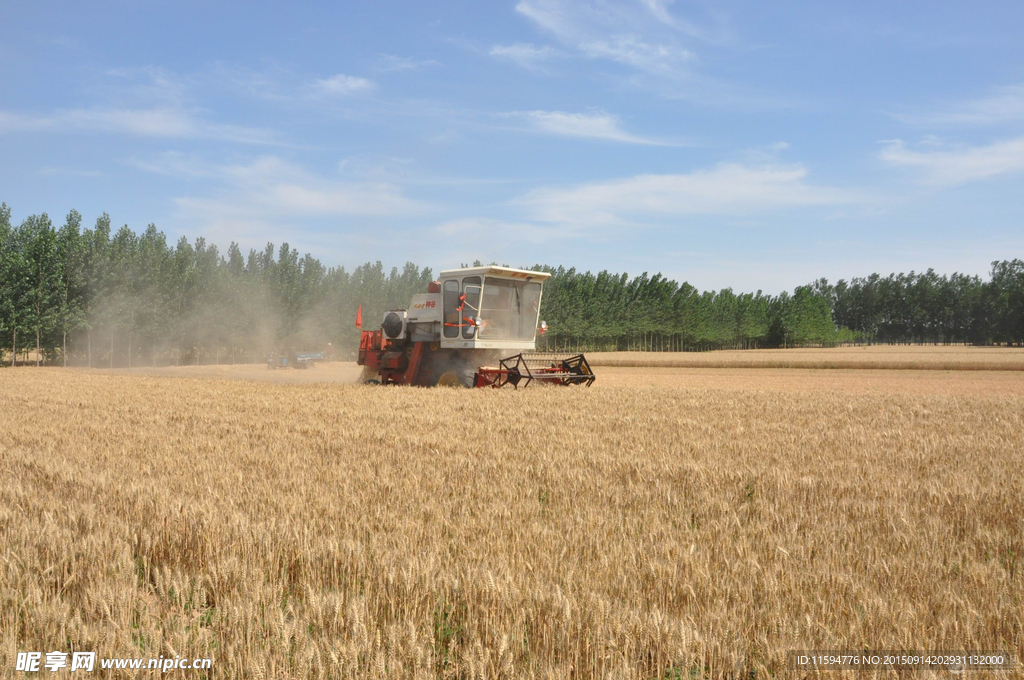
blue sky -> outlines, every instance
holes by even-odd
[[[45,210],[58,222],[73,207],[91,224],[102,211],[139,231],[152,221],[172,238],[205,236],[223,248],[234,239],[246,250],[284,241],[329,263],[350,266],[380,258],[388,267],[410,261],[439,270],[475,259],[521,265],[544,263],[627,272],[658,271],[701,287],[777,292],[811,280],[925,268],[986,274],[990,260],[1024,256],[1024,3],[942,2],[740,2],[516,0],[508,2],[243,3],[145,2],[4,3],[0,34],[0,196],[17,218]]]

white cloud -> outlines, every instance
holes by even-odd
[[[787,107],[795,103],[786,98],[765,94],[757,85],[735,85],[709,74],[711,60],[698,58],[692,46],[735,46],[737,41],[715,10],[705,9],[703,15],[715,25],[709,28],[692,23],[671,12],[667,0],[641,0],[613,2],[602,0],[520,0],[515,7],[516,12],[553,37],[572,54],[585,59],[620,65],[627,73],[608,72],[601,76],[618,81],[622,86],[650,91],[668,99],[686,100],[704,105],[760,109]],[[698,11],[699,6],[690,3],[687,11]]]
[[[646,43],[633,35],[618,35],[605,40],[586,41],[579,44],[579,48],[588,56],[596,58],[606,58],[648,72],[673,72],[684,62],[693,58],[692,52],[671,45]]]
[[[376,70],[384,72],[417,70],[424,67],[431,66],[438,66],[439,62],[432,60],[416,60],[392,54],[381,54],[378,58],[378,64]]]
[[[780,158],[790,147],[789,143],[782,141],[777,141],[771,143],[754,147],[741,151],[738,157],[742,159],[745,164],[752,165],[775,165],[780,162]]]
[[[222,170],[203,161],[199,156],[175,151],[167,151],[151,159],[128,158],[125,162],[128,166],[144,171],[182,179],[194,179],[218,177],[222,174]]]
[[[996,88],[989,96],[945,106],[928,113],[894,113],[893,117],[907,123],[923,125],[977,125],[994,124],[1012,121],[1024,120],[1024,83]]]
[[[197,85],[219,91],[230,90],[243,96],[275,103],[287,103],[295,100],[294,85],[300,80],[296,74],[278,65],[270,65],[258,70],[235,64],[223,62],[217,62],[189,78]]]
[[[657,21],[692,37],[711,42],[729,42],[725,36],[713,36],[709,31],[670,12],[669,7],[676,0],[639,0],[642,4],[646,6],[651,14]]]
[[[646,6],[652,15],[660,22],[670,26],[675,24],[675,19],[668,10],[668,5],[672,4],[672,0],[640,0]]]
[[[375,89],[375,84],[371,81],[365,78],[342,74],[338,74],[329,78],[323,79],[317,79],[315,82],[315,88],[324,94],[335,95],[347,95],[370,90]]]
[[[484,177],[478,175],[462,176],[441,174],[435,169],[427,169],[419,165],[414,159],[373,153],[362,153],[344,158],[337,163],[339,175],[342,179],[360,181],[392,183],[403,186],[489,186],[510,184],[523,182],[518,178]]]
[[[74,168],[55,166],[43,166],[38,171],[40,175],[47,176],[64,176],[86,178],[95,178],[104,176],[104,173],[94,170],[86,170]]]
[[[233,124],[217,123],[209,119],[209,111],[196,104],[190,94],[206,76],[182,76],[158,67],[117,68],[103,72],[103,85],[94,94],[94,99],[102,104],[53,110],[34,114],[12,111],[0,111],[0,132],[44,132],[61,133],[85,131],[153,138],[218,140],[252,144],[283,144],[279,135],[270,129]],[[223,92],[225,77],[216,77],[219,90]],[[218,66],[215,75],[224,76]]]
[[[516,5],[516,10],[567,45],[572,46],[585,56],[598,59],[607,59],[645,71],[663,73],[670,72],[693,56],[690,52],[676,44],[675,30],[666,31],[665,25],[674,26],[675,22],[662,1],[650,0],[644,3],[650,12],[641,12],[639,7],[632,7],[626,3],[608,3],[567,0],[523,0]],[[651,22],[651,15],[657,21]]]
[[[540,27],[552,33],[562,41],[571,42],[578,37],[576,25],[579,17],[574,20],[572,9],[563,3],[556,1],[529,1],[523,0],[514,7],[516,11],[534,22]]]
[[[0,111],[0,133],[20,131],[52,131],[83,130],[151,137],[216,139],[251,144],[274,144],[279,143],[276,133],[266,129],[214,123],[203,119],[192,111],[170,108],[133,109],[92,108],[64,110],[38,116]]]
[[[81,109],[57,114],[55,122],[83,129],[91,129],[109,132],[119,131],[134,135],[145,136],[190,138],[204,136],[204,126],[189,115],[179,110],[166,109],[133,110],[113,109]]]
[[[933,140],[927,140],[922,151],[908,148],[902,140],[888,141],[879,158],[892,165],[916,169],[921,174],[921,182],[935,186],[953,186],[1024,170],[1024,136],[1011,139],[995,142],[986,146],[964,146],[948,147]]]
[[[314,187],[291,183],[279,183],[268,185],[267,192],[258,199],[261,203],[280,211],[302,214],[333,216],[349,215],[370,216],[407,215],[414,213],[416,203],[403,196],[399,187],[385,183],[367,183],[343,184],[335,182],[325,182]]]
[[[274,155],[266,155],[239,162],[213,162],[196,153],[168,152],[140,160],[135,158],[127,163],[135,168],[176,178],[187,187],[171,200],[175,209],[171,219],[183,233],[203,236],[215,243],[238,242],[242,248],[261,248],[269,241],[280,243],[282,239],[303,250],[310,250],[329,260],[344,261],[358,252],[371,254],[385,244],[413,242],[403,231],[419,217],[436,215],[436,206],[407,196],[403,184],[356,173],[316,172]]]
[[[549,46],[538,46],[527,43],[517,42],[510,45],[493,45],[489,53],[492,57],[513,62],[521,67],[533,70],[540,70],[542,64],[561,55],[561,52]]]
[[[133,100],[150,104],[158,103],[160,107],[183,108],[188,100],[188,92],[191,79],[159,67],[147,66],[146,67],[118,68],[106,71],[106,75],[112,78],[115,84],[115,90],[122,94],[126,94]]]
[[[0,111],[0,134],[12,132],[29,131],[42,130],[52,126],[52,121],[46,118],[29,116],[12,112]]]
[[[697,215],[747,216],[775,210],[816,206],[829,206],[859,202],[864,199],[856,192],[845,189],[812,185],[806,182],[807,170],[801,166],[747,166],[736,164],[720,164],[712,169],[672,175],[641,175],[625,179],[585,184],[569,188],[547,188],[532,191],[517,201],[534,219],[576,229],[662,221]]]
[[[551,240],[552,236],[550,228],[538,224],[523,221],[515,222],[483,217],[453,219],[443,223],[436,228],[437,233],[449,242],[458,243],[460,247],[479,247],[484,246],[493,249],[496,242],[523,241],[536,244]]]
[[[537,189],[507,203],[500,217],[482,216],[451,219],[434,228],[446,250],[473,253],[482,259],[508,257],[507,253],[494,252],[494,243],[541,243],[582,237],[618,243],[626,234],[630,241],[651,236],[658,229],[683,226],[694,218],[712,217],[727,218],[724,222],[751,221],[755,225],[769,213],[793,209],[832,208],[842,205],[868,204],[871,200],[855,190],[815,185],[807,182],[807,171],[800,166],[719,164],[712,169],[672,175],[642,175],[615,180],[582,184],[563,188],[553,187]],[[644,261],[656,256],[648,252]]]
[[[203,179],[203,186],[212,187],[212,196],[186,196],[176,199],[177,205],[184,211],[200,215],[205,213],[220,220],[265,219],[273,217],[290,218],[298,215],[319,217],[413,215],[428,209],[426,205],[405,196],[398,185],[384,181],[351,181],[315,174],[275,156],[263,156],[249,163],[229,165],[207,163],[198,157],[169,152],[147,162],[131,161],[133,167],[190,180]]]
[[[516,112],[509,114],[525,121],[531,129],[540,132],[564,136],[590,138],[637,144],[662,145],[667,143],[658,140],[630,134],[621,128],[621,122],[618,117],[604,112],[597,112],[588,114],[538,110],[527,112]]]

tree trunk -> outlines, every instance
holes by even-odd
[[[93,367],[92,366],[91,341],[91,327],[87,332],[87,363],[89,368]]]
[[[11,364],[12,368],[16,366],[16,351],[17,353],[16,344],[16,328],[17,327],[13,328],[12,343],[12,353]]]
[[[36,346],[36,350],[37,354],[36,361],[37,369],[41,365],[40,342],[40,332],[37,326],[36,340],[37,340]]]
[[[67,347],[66,338],[67,334],[66,331],[63,334],[62,344],[62,348],[63,366],[67,368]]]

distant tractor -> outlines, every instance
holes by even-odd
[[[268,369],[272,370],[283,368],[310,369],[314,367],[317,361],[323,361],[325,357],[324,352],[316,353],[298,353],[294,352],[278,353],[276,352],[272,354],[267,363]]]
[[[439,280],[429,284],[427,292],[413,297],[408,310],[393,310],[385,313],[379,330],[361,330],[358,363],[374,376],[365,381],[370,383],[429,386],[439,385],[477,387],[527,386],[532,382],[562,385],[592,385],[595,377],[583,354],[534,353],[536,336],[547,331],[547,324],[539,319],[543,284],[550,277],[549,273],[492,266],[442,270]],[[360,305],[356,325],[362,329],[362,310]]]

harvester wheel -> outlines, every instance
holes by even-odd
[[[369,385],[379,385],[381,384],[380,380],[371,378],[371,379],[366,380],[364,384]]]
[[[437,386],[456,387],[461,387],[463,384],[458,374],[454,371],[446,371],[439,376],[436,384]]]
[[[421,364],[414,384],[425,386],[455,386],[472,387],[478,365],[481,360],[476,350],[466,350],[441,349],[437,351],[424,353],[421,357]]]

